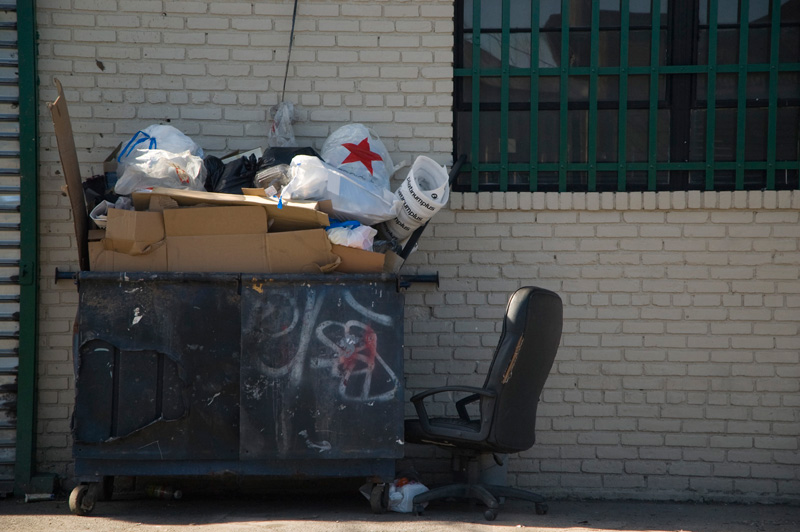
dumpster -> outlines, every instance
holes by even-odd
[[[403,299],[396,276],[389,274],[269,274],[124,272],[83,272],[77,275],[79,302],[74,338],[75,404],[72,429],[76,476],[80,482],[70,496],[70,508],[77,514],[90,513],[113,476],[163,476],[232,474],[300,478],[329,477],[366,477],[374,483],[373,509],[378,511],[384,484],[394,478],[395,460],[403,456]]]

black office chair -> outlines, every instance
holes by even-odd
[[[558,295],[548,290],[535,287],[523,287],[516,291],[509,300],[503,324],[503,330],[483,387],[446,386],[419,393],[411,398],[419,418],[405,421],[405,438],[407,442],[430,444],[452,448],[455,470],[467,474],[465,482],[435,488],[414,498],[414,512],[420,514],[424,503],[436,499],[451,497],[479,500],[488,507],[484,514],[487,520],[495,520],[503,497],[533,501],[538,515],[548,512],[544,498],[535,493],[505,486],[480,483],[480,460],[482,455],[493,455],[496,462],[502,466],[506,454],[528,450],[535,442],[535,424],[538,400],[555,358],[562,331],[562,302]],[[445,392],[458,392],[470,394],[454,403],[459,417],[429,417],[424,399]],[[467,411],[467,405],[477,402],[479,416],[474,420]]]

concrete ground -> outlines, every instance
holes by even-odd
[[[484,520],[481,506],[470,507],[469,503],[453,501],[438,501],[431,503],[422,516],[395,513],[373,514],[368,501],[359,494],[341,492],[322,495],[311,494],[226,496],[196,495],[168,501],[137,496],[98,502],[90,514],[84,517],[71,515],[65,498],[50,501],[26,503],[19,499],[0,500],[0,532],[50,531],[55,532],[167,532],[192,530],[198,532],[255,532],[262,531],[307,532],[430,532],[450,531],[483,532],[523,528],[534,532],[683,531],[692,532],[800,532],[800,506],[784,506],[605,501],[550,501],[548,515],[536,515],[532,504],[508,500],[493,523]]]

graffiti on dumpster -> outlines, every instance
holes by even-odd
[[[350,319],[346,321],[326,320],[318,322],[325,297],[312,289],[305,293],[305,302],[284,294],[273,294],[274,298],[263,308],[261,333],[269,338],[269,349],[255,356],[253,361],[261,377],[255,382],[245,383],[245,388],[254,399],[258,399],[270,381],[288,380],[299,384],[307,361],[310,368],[326,372],[329,377],[337,380],[339,397],[344,400],[367,402],[383,402],[393,399],[400,385],[396,374],[381,356],[378,349],[379,335],[371,324],[389,327],[393,325],[392,317],[375,311],[359,303],[350,291],[346,291],[337,303],[340,307],[345,304],[356,312],[359,319]],[[310,348],[315,338],[323,348],[311,354]],[[353,312],[341,312],[346,317],[353,317]]]
[[[396,375],[380,356],[377,350],[377,334],[370,326],[354,319],[344,323],[332,321],[322,322],[316,329],[316,335],[322,344],[328,347],[335,357],[319,357],[312,361],[317,367],[329,367],[332,376],[339,379],[339,393],[342,398],[366,401],[388,401],[394,397],[398,385]],[[378,369],[384,371],[389,380],[384,381],[384,387],[373,387],[373,376]],[[357,381],[356,386],[350,386]]]

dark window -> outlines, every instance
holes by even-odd
[[[455,154],[467,154],[468,162],[454,187],[463,191],[581,191],[797,189],[800,166],[800,0],[457,0],[455,54]]]

